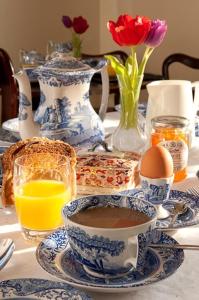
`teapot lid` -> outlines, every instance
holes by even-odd
[[[48,61],[43,65],[38,67],[33,71],[38,75],[52,75],[63,74],[68,73],[68,75],[83,71],[84,73],[86,72],[91,73],[89,72],[93,72],[97,71],[89,65],[80,60],[68,55],[69,54],[63,53],[59,53],[57,52],[54,56],[53,58]]]

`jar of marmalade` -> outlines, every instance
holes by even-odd
[[[189,138],[190,133],[189,126],[189,120],[183,117],[173,116],[160,116],[152,119],[151,121],[152,125],[151,142],[152,145],[156,145],[158,144],[166,147],[169,151],[173,159],[174,169],[174,182],[176,182],[184,179],[187,175],[188,152]]]

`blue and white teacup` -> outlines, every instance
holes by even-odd
[[[141,186],[144,194],[144,199],[155,205],[157,209],[158,214],[156,218],[161,219],[168,217],[169,216],[169,212],[165,209],[162,206],[163,203],[169,199],[169,196],[172,183],[173,183],[174,175],[170,177],[166,178],[150,178],[140,175],[141,182]]]
[[[138,235],[152,230],[155,226],[157,216],[157,212],[155,206],[147,201],[128,196],[120,195],[91,195],[76,200],[67,205],[63,209],[63,215],[64,217],[70,245],[76,259],[83,264],[86,271],[91,274],[98,277],[111,276],[119,276],[128,272],[133,268],[136,268],[139,250],[138,239]],[[70,219],[71,216],[85,209],[96,207],[105,207],[103,206],[126,207],[142,212],[150,218],[150,219],[139,225],[122,228],[99,228],[86,226],[76,223]]]

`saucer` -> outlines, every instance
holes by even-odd
[[[50,299],[57,300],[62,299],[69,300],[73,299],[84,300],[91,300],[91,297],[87,295],[82,291],[78,290],[71,286],[66,283],[47,280],[41,279],[25,278],[20,279],[16,279],[6,280],[0,282],[0,299]]]
[[[184,214],[179,215],[172,226],[171,225],[171,217],[165,218],[167,219],[157,220],[156,224],[157,228],[159,228],[163,230],[172,230],[180,228],[183,228],[199,224],[199,198],[191,194],[176,190],[171,190],[170,193],[169,198],[163,205],[163,207],[169,211],[171,211],[175,202],[185,201],[187,205],[187,209]],[[130,190],[127,190],[119,193],[121,194],[129,196],[135,196],[139,198],[140,199],[144,199],[143,189],[134,189]]]
[[[65,228],[60,228],[50,235],[39,244],[36,253],[37,261],[44,270],[58,278],[63,280],[73,286],[86,289],[91,291],[106,292],[127,292],[136,290],[151,285],[171,276],[180,266],[183,262],[184,258],[184,254],[183,250],[177,249],[159,249],[161,248],[154,249],[148,248],[148,249],[144,256],[138,256],[138,263],[137,268],[129,272],[129,273],[118,278],[106,278],[94,277],[86,272],[82,264],[75,260],[73,253],[68,242],[67,232],[66,232]],[[177,243],[174,239],[159,230],[153,235],[153,243]],[[141,245],[147,240],[141,237],[140,241]]]

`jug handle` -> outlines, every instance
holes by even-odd
[[[103,121],[105,118],[106,113],[108,105],[109,93],[109,78],[107,69],[107,65],[105,65],[101,70],[102,86],[102,95],[100,107],[99,112],[100,119]]]
[[[198,109],[199,111],[199,81],[196,81],[192,83],[192,88],[195,88],[194,103],[195,112],[197,112]]]

